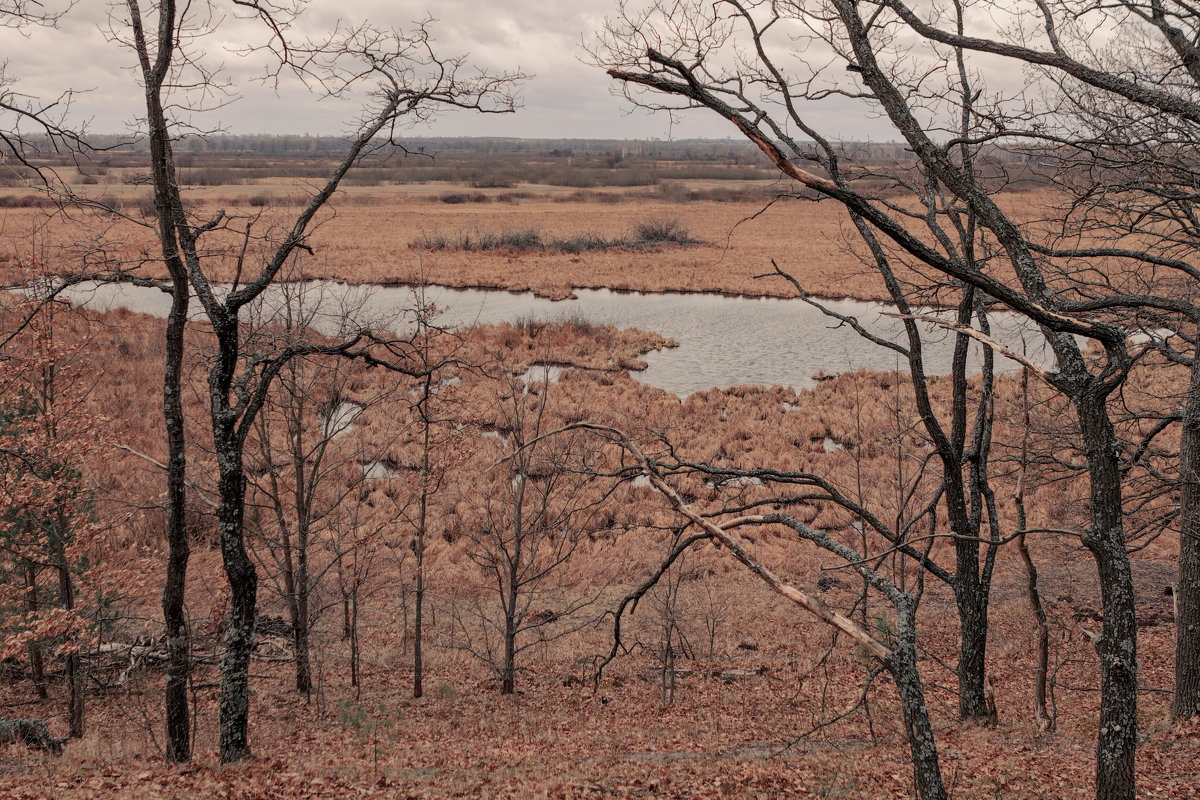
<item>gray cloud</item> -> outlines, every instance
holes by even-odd
[[[441,0],[436,6],[434,31],[439,51],[445,55],[470,53],[470,62],[490,71],[520,70],[532,76],[522,90],[523,107],[517,114],[500,116],[452,112],[441,114],[432,124],[413,130],[416,135],[582,138],[723,137],[734,133],[726,123],[702,112],[682,113],[674,127],[666,116],[630,111],[626,102],[611,94],[612,82],[601,70],[584,62],[583,41],[590,41],[612,8],[612,0],[579,0],[547,7],[545,0],[507,0],[484,4],[475,0]],[[138,116],[141,96],[130,51],[104,37],[108,11],[98,2],[82,2],[60,24],[58,30],[34,30],[26,37],[0,28],[0,50],[8,55],[9,73],[20,77],[20,91],[43,98],[53,98],[66,88],[85,90],[74,101],[75,116],[92,120],[91,129],[97,132],[124,131]],[[294,81],[283,81],[278,88],[262,86],[252,79],[261,74],[261,65],[231,53],[263,33],[254,22],[236,19],[231,12],[225,16],[218,35],[201,41],[211,65],[224,64],[223,74],[236,88],[241,99],[194,118],[197,127],[241,132],[339,134],[357,111],[353,103],[317,100]],[[427,17],[425,2],[362,0],[353,4],[352,14],[381,26],[410,27],[412,22]],[[346,7],[331,0],[313,0],[301,30],[317,34],[330,30]],[[842,108],[830,116],[838,127],[862,136],[862,119]],[[203,98],[211,106],[218,98]]]

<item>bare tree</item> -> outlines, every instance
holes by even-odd
[[[1181,535],[1178,574],[1174,589],[1178,612],[1172,717],[1185,718],[1200,714],[1200,464],[1200,274],[1194,258],[1200,244],[1198,183],[1200,170],[1194,155],[1200,134],[1200,76],[1194,67],[1200,52],[1195,43],[1200,27],[1195,16],[1167,4],[1118,3],[1112,8],[1083,5],[1091,18],[1117,17],[1124,22],[1112,46],[1101,55],[1090,55],[1072,27],[1059,36],[1066,49],[1081,51],[1102,75],[1138,75],[1140,83],[1168,94],[1173,102],[1186,104],[1187,113],[1170,110],[1157,100],[1140,98],[1128,87],[1116,91],[1056,69],[1046,71],[1056,88],[1057,126],[1046,126],[1024,151],[1047,168],[1056,185],[1071,202],[1059,223],[1060,239],[1046,250],[1062,260],[1079,295],[1078,306],[1121,324],[1142,346],[1159,354],[1151,368],[1165,369],[1162,359],[1186,374],[1184,391],[1173,401],[1162,397],[1142,408],[1130,409],[1137,420],[1125,461],[1127,481],[1144,486],[1140,511],[1157,499],[1153,523],[1173,522]],[[1178,431],[1180,449],[1159,446],[1156,441]],[[1164,479],[1177,488],[1177,499],[1161,491]],[[1043,144],[1047,131],[1064,144],[1052,148]]]
[[[307,241],[314,220],[336,191],[343,177],[363,156],[391,143],[399,126],[424,118],[441,105],[495,112],[512,111],[515,75],[464,77],[465,61],[437,56],[426,23],[408,34],[367,25],[341,27],[320,42],[291,39],[295,9],[235,0],[232,10],[261,20],[268,39],[261,49],[275,58],[274,76],[289,71],[330,96],[347,96],[363,89],[368,102],[339,162],[289,226],[281,232],[261,231],[254,219],[236,219],[222,211],[197,219],[184,202],[172,152],[182,130],[170,114],[170,97],[192,89],[202,92],[215,88],[212,74],[200,60],[194,40],[220,21],[216,4],[179,7],[171,0],[143,9],[138,0],[130,0],[112,22],[113,36],[130,46],[138,61],[145,99],[157,232],[171,281],[173,303],[168,325],[164,397],[169,439],[169,567],[163,606],[171,649],[168,685],[169,758],[186,759],[186,627],[182,614],[187,549],[182,527],[184,457],[179,376],[189,290],[195,294],[216,341],[216,352],[208,366],[210,421],[219,473],[218,529],[225,572],[231,588],[231,616],[221,663],[220,748],[223,763],[248,756],[248,666],[253,644],[257,573],[245,547],[245,444],[273,382],[291,359],[308,354],[347,357],[403,369],[404,349],[364,328],[335,343],[282,344],[279,350],[247,352],[242,347],[244,313],[281,274],[299,251],[312,250]],[[234,265],[235,278],[227,290],[213,283],[213,264]],[[206,248],[199,243],[225,234],[226,245]]]
[[[932,278],[910,269],[914,260],[888,248],[860,214],[850,215],[865,248],[864,262],[878,272],[903,322],[904,341],[900,344],[871,334],[852,317],[831,312],[807,295],[814,287],[805,287],[778,265],[771,274],[791,282],[801,297],[876,345],[893,351],[908,366],[921,423],[941,465],[942,485],[933,502],[943,504],[954,539],[953,564],[928,563],[932,574],[954,590],[959,620],[959,716],[982,723],[991,719],[986,694],[986,656],[990,586],[1000,532],[989,479],[992,428],[991,411],[994,365],[991,351],[984,352],[978,397],[973,397],[969,381],[971,337],[963,332],[953,333],[955,346],[951,366],[952,395],[948,409],[936,409],[928,386],[931,370],[926,366],[927,325],[914,318],[922,305],[954,308],[954,323],[964,327],[975,322],[985,334],[991,333],[984,295],[967,282]],[[817,138],[805,153],[814,165],[849,186],[858,181],[884,182],[886,189],[875,195],[863,195],[914,227],[922,226],[933,246],[950,258],[969,263],[986,262],[992,255],[977,236],[979,223],[971,209],[958,206],[935,185],[923,182],[910,166],[860,163],[854,149]],[[963,113],[948,125],[965,141],[973,134],[976,90],[963,63],[946,65],[947,91],[961,102]],[[965,173],[977,178],[982,174],[974,149],[963,144],[957,151]],[[899,190],[915,202],[908,208],[887,200]],[[904,538],[904,525],[893,525],[894,535]],[[765,66],[762,78],[769,80],[770,66]]]
[[[18,90],[18,77],[10,72],[10,60],[0,58],[0,165],[9,158],[24,168],[26,177],[39,176],[48,181],[51,177],[35,162],[38,156],[57,151],[79,151],[87,149],[83,130],[72,125],[69,116],[73,93],[70,89],[49,100],[26,95]],[[74,4],[74,0],[65,0],[42,2],[38,0],[4,0],[0,5],[0,28],[14,29],[28,36],[32,29],[55,27]]]
[[[476,495],[474,514],[464,521],[468,557],[480,568],[485,587],[495,594],[495,603],[476,604],[468,619],[459,619],[462,646],[494,668],[503,695],[515,692],[518,655],[529,647],[578,628],[580,612],[591,602],[589,597],[556,597],[550,590],[550,580],[564,568],[589,529],[597,524],[598,507],[604,496],[588,492],[588,473],[578,468],[581,459],[580,444],[567,437],[550,440],[540,438],[550,413],[551,386],[545,370],[541,380],[527,385],[522,378],[506,378],[496,404],[502,452],[498,461],[471,490]]]
[[[268,566],[267,575],[286,606],[292,631],[297,691],[308,697],[312,689],[309,637],[323,607],[314,605],[322,579],[335,566],[336,548],[320,546],[331,516],[344,502],[356,502],[360,487],[367,478],[360,448],[350,443],[355,418],[368,407],[382,402],[391,390],[347,396],[356,364],[342,359],[299,357],[291,359],[279,372],[257,418],[247,474],[252,491],[251,511],[259,560]],[[321,287],[296,283],[281,286],[278,294],[261,305],[252,328],[281,333],[289,343],[298,344],[336,323],[356,318],[363,296],[340,302]],[[324,563],[313,561],[318,554],[330,556]],[[373,446],[386,450],[386,440]],[[264,510],[271,522],[262,521]]]
[[[966,12],[957,4],[932,25],[896,0],[862,4],[847,0],[787,4],[731,0],[710,5],[699,3],[655,4],[647,13],[626,11],[607,31],[597,58],[635,101],[661,109],[674,98],[675,108],[704,108],[726,119],[762,151],[781,172],[811,193],[845,205],[869,248],[878,245],[972,288],[991,302],[1000,302],[1041,326],[1058,365],[1049,370],[1027,362],[1032,372],[1071,400],[1087,460],[1091,519],[1082,540],[1095,559],[1102,589],[1104,625],[1100,640],[1102,704],[1097,752],[1096,789],[1098,798],[1133,797],[1137,734],[1137,637],[1132,576],[1124,537],[1120,445],[1106,404],[1132,365],[1122,328],[1081,312],[1072,293],[1049,283],[1045,254],[1030,243],[1038,238],[999,206],[988,180],[964,157],[963,144],[978,147],[1004,133],[1003,103],[978,104],[976,93],[949,93],[933,90],[930,74],[949,75],[954,82],[970,72],[958,67],[974,47],[1008,55],[1013,49],[965,36]],[[974,256],[930,231],[923,236],[914,231],[914,216],[902,203],[865,192],[843,170],[841,154],[817,128],[811,103],[834,95],[855,98],[888,121],[914,154],[913,178],[900,186],[919,203],[923,193],[945,199],[951,209],[969,210],[973,223],[970,239],[983,249]],[[826,55],[824,64],[788,59],[798,40]],[[927,46],[913,59],[905,30],[948,47]],[[1096,339],[1104,353],[1098,360],[1085,355],[1075,335]],[[976,124],[966,138],[952,121],[970,113]],[[960,322],[950,328],[986,342],[991,337]],[[1060,58],[1053,53],[1032,63],[1043,64]],[[780,47],[774,37],[789,37]]]
[[[419,372],[415,393],[413,433],[418,454],[417,473],[414,502],[405,518],[412,531],[410,549],[414,557],[413,628],[413,698],[424,696],[424,617],[428,576],[426,558],[429,541],[431,505],[435,497],[445,486],[449,473],[458,467],[463,452],[461,426],[455,420],[462,413],[455,402],[447,396],[461,379],[462,366],[457,356],[461,341],[454,333],[437,324],[438,310],[427,297],[422,286],[414,291],[414,331],[412,359]]]

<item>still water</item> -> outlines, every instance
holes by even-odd
[[[605,290],[576,290],[577,300],[552,301],[527,293],[430,287],[425,290],[426,301],[434,303],[440,312],[437,324],[457,326],[534,319],[551,321],[569,319],[651,330],[674,339],[680,346],[644,355],[649,368],[633,375],[640,381],[683,395],[710,388],[745,384],[812,387],[817,373],[834,374],[863,368],[882,371],[908,368],[896,353],[862,339],[854,331],[798,299],[730,297],[706,294],[655,294],[621,293]],[[357,287],[327,282],[314,282],[279,290],[290,293],[303,292],[304,304],[313,309],[312,325],[331,333],[347,314],[375,328],[403,329],[415,304],[413,290],[406,287]],[[120,307],[165,316],[169,307],[169,296],[156,290],[124,286],[84,286],[72,291],[71,298],[99,310]],[[993,335],[1015,351],[1026,353],[1040,363],[1053,363],[1037,330],[1013,313],[992,315]],[[844,315],[851,315],[874,334],[895,341],[903,340],[901,321],[885,315],[889,308],[878,304],[837,299],[824,305]],[[949,372],[954,338],[937,326],[923,324],[927,368],[934,374]],[[981,353],[977,345],[968,360],[977,372]],[[999,358],[998,369],[1016,370],[1015,362]],[[265,301],[278,304],[279,293]]]

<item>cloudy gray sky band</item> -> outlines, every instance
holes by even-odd
[[[426,0],[312,0],[305,18],[308,32],[330,31],[339,19],[370,20],[377,25],[404,28],[430,15],[438,20],[433,27],[439,52],[445,55],[469,53],[471,63],[492,71],[519,70],[531,76],[521,91],[522,107],[517,114],[498,116],[459,112],[441,114],[432,124],[414,130],[413,135],[548,138],[724,138],[732,133],[727,124],[703,112],[683,113],[672,122],[666,115],[635,111],[613,91],[612,81],[599,68],[587,63],[584,48],[615,9],[613,0],[576,0],[551,4],[541,0],[442,0],[432,5]],[[54,30],[36,29],[24,32],[0,28],[0,51],[19,92],[46,100],[68,88],[80,90],[72,106],[76,119],[90,119],[93,133],[127,131],[136,121],[142,96],[134,75],[132,53],[108,36],[110,5],[100,0],[79,0]],[[219,128],[231,133],[255,133],[335,135],[354,117],[355,104],[316,100],[293,80],[270,88],[252,80],[262,69],[233,52],[260,34],[251,23],[236,19],[219,0],[212,5],[224,18],[218,34],[202,41],[210,64],[223,64],[223,74],[235,90],[230,102],[196,120],[204,130]],[[864,135],[862,118],[844,112],[834,123],[837,132],[858,139]]]

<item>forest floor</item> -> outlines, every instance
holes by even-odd
[[[89,733],[57,759],[12,746],[0,750],[0,796],[17,800],[52,798],[433,798],[637,798],[911,798],[912,775],[889,681],[882,677],[866,695],[869,703],[836,724],[823,724],[858,700],[867,664],[846,644],[831,649],[829,635],[743,574],[717,569],[708,582],[719,600],[703,608],[689,601],[690,634],[702,633],[705,610],[717,619],[714,651],[678,659],[674,701],[664,698],[664,671],[654,642],[662,611],[649,605],[634,617],[626,637],[634,652],[609,664],[598,684],[591,683],[593,656],[606,650],[608,627],[602,623],[585,636],[534,651],[520,674],[516,696],[501,696],[487,671],[450,650],[434,649],[426,679],[426,697],[412,700],[406,648],[380,635],[365,655],[360,688],[349,687],[344,656],[334,640],[317,658],[320,680],[307,701],[291,689],[291,664],[265,657],[253,662],[252,760],[225,768],[216,764],[216,670],[209,664],[196,672],[196,760],[186,767],[166,766],[159,755],[161,673],[150,669],[128,686],[89,700]],[[945,778],[955,798],[1090,798],[1097,696],[1087,687],[1096,666],[1088,645],[1064,640],[1057,651],[1059,730],[1039,735],[1031,718],[1028,614],[1015,598],[997,602],[994,675],[1001,718],[996,729],[955,723],[952,677],[932,659],[951,655],[948,596],[927,598],[929,621],[922,634],[930,658],[926,676]],[[1165,695],[1149,685],[1164,680],[1169,662],[1170,626],[1157,624],[1143,628],[1142,746],[1139,751],[1140,796],[1185,799],[1200,796],[1200,725],[1170,725]],[[4,712],[56,717],[62,700],[31,704],[27,684],[2,690]],[[217,575],[210,555],[198,567]]]

